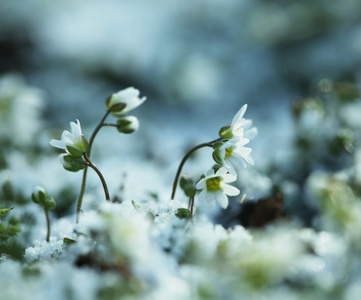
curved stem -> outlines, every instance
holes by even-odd
[[[47,210],[43,210],[45,211],[46,220],[47,224],[47,232],[46,241],[49,242],[50,238],[50,222],[49,215]]]
[[[102,183],[105,194],[105,197],[107,201],[110,201],[110,199],[107,185],[106,184],[105,180],[102,174],[96,166],[90,161],[89,157],[85,154],[83,156],[86,161],[88,166],[90,167],[96,172],[100,179]]]
[[[183,158],[178,168],[175,179],[173,183],[173,187],[171,196],[171,200],[173,200],[175,195],[176,190],[179,178],[183,167],[188,158],[190,157],[192,153],[201,148],[206,147],[212,147],[214,143],[220,140],[219,138],[217,139],[207,143],[203,143],[189,150]]]
[[[79,221],[79,216],[81,211],[82,201],[84,194],[86,185],[87,171],[87,165],[86,164],[84,169],[80,193],[78,198],[76,216],[76,223],[80,222]],[[89,140],[88,149],[87,155],[90,156],[91,148],[94,140],[97,134],[103,125],[103,124],[105,120],[108,116],[110,114],[111,110],[109,109],[103,117],[95,129],[91,136]]]

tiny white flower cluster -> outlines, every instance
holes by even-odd
[[[204,178],[199,181],[195,188],[202,191],[199,196],[199,201],[206,199],[213,207],[216,200],[223,209],[228,208],[228,200],[227,196],[237,196],[241,192],[236,188],[227,184],[237,180],[237,169],[240,167],[246,167],[246,162],[253,165],[254,162],[251,156],[252,149],[246,146],[257,134],[257,128],[252,126],[252,120],[243,118],[243,117],[248,105],[244,105],[237,113],[229,126],[222,127],[219,133],[220,137],[213,145],[214,150],[213,155],[214,160],[221,166],[215,173],[213,169],[207,171]]]

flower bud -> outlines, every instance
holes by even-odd
[[[192,177],[186,174],[183,174],[180,179],[180,186],[184,192],[187,197],[191,197],[194,195],[196,188],[195,190],[195,185],[194,181]]]
[[[133,116],[126,116],[128,117],[124,117],[117,120],[117,127],[118,131],[123,133],[128,134],[132,133],[138,130],[139,128],[139,122],[137,118]]]
[[[32,194],[32,199],[34,203],[41,205],[44,209],[45,210],[53,210],[55,207],[55,202],[53,198],[49,197],[47,192],[43,187],[37,186],[36,186]]]
[[[45,201],[48,196],[47,192],[43,187],[37,186],[36,186],[32,194],[32,198],[33,202],[37,204],[41,204],[45,202]]]
[[[188,209],[184,208],[178,208],[176,213],[175,215],[180,219],[189,219],[191,217],[191,213]]]
[[[43,206],[44,210],[48,211],[50,210],[54,210],[56,205],[55,200],[52,198],[47,198],[42,206]]]
[[[219,131],[219,136],[223,138],[227,138],[229,139],[234,137],[234,136],[230,127],[231,126],[223,126]]]
[[[212,154],[213,159],[217,164],[222,165],[223,163],[223,161],[220,153],[220,149],[218,148],[216,148]]]
[[[63,166],[67,171],[76,172],[82,169],[84,169],[85,165],[85,162],[83,158],[81,157],[75,157],[71,155],[61,154],[58,157]]]

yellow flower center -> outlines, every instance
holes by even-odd
[[[213,177],[206,180],[206,187],[208,192],[215,192],[221,190],[221,177]]]
[[[233,149],[230,147],[229,147],[224,150],[226,150],[225,154],[225,158],[227,158],[231,156],[233,152]]]

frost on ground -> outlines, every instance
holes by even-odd
[[[244,117],[246,106],[242,106],[227,126],[206,142],[204,149],[187,162],[185,169],[188,176],[181,177],[177,192],[170,194],[177,165],[173,161],[180,151],[176,150],[163,160],[159,154],[149,159],[141,152],[144,142],[136,135],[119,135],[136,131],[139,124],[124,115],[124,103],[134,108],[146,101],[132,88],[129,93],[112,94],[106,111],[115,123],[95,142],[94,155],[90,156],[90,130],[82,128],[79,121],[72,122],[63,133],[41,132],[37,114],[30,114],[27,120],[31,136],[18,135],[20,140],[12,141],[6,133],[2,138],[8,142],[1,145],[1,209],[15,207],[1,212],[0,235],[0,292],[3,299],[193,299],[356,299],[361,281],[360,265],[361,199],[359,125],[357,115],[348,112],[359,109],[361,98],[356,86],[352,98],[345,100],[345,89],[335,88],[326,92],[321,89],[309,97],[299,100],[294,107],[293,139],[284,150],[283,160],[270,161],[263,169],[252,165],[251,147],[254,128],[250,120]],[[16,84],[6,84],[12,91],[0,97],[0,108],[11,117],[2,121],[9,125],[13,123],[12,107],[18,105],[18,90],[26,94],[27,87],[21,80]],[[81,209],[76,207],[83,172],[87,166],[89,174]],[[62,150],[59,162],[46,145],[53,138],[52,145]],[[49,184],[48,191],[37,186],[32,193],[30,186],[36,186],[38,181]],[[147,148],[148,154],[160,151],[156,142]],[[24,151],[30,147],[35,147],[37,155]],[[29,107],[39,102],[30,97]],[[142,133],[156,134],[153,127]],[[153,140],[162,141],[163,137],[155,136]],[[106,194],[104,182],[109,186]]]

